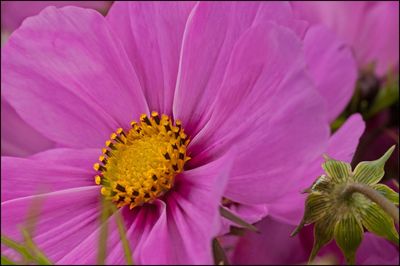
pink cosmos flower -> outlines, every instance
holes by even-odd
[[[97,255],[99,200],[101,194],[117,203],[123,216],[135,263],[212,263],[211,239],[218,234],[220,221],[218,209],[222,196],[241,204],[267,204],[270,211],[290,218],[293,207],[282,200],[302,185],[300,173],[307,166],[303,163],[318,159],[328,144],[329,124],[347,103],[349,97],[345,87],[354,85],[356,73],[349,51],[321,27],[306,29],[303,23],[294,19],[288,3],[130,3],[114,3],[106,18],[92,10],[73,7],[47,8],[35,17],[29,18],[12,35],[2,50],[2,95],[29,125],[55,143],[56,148],[26,158],[2,157],[2,229],[5,234],[16,239],[20,238],[17,226],[25,221],[28,207],[34,199],[43,199],[34,240],[55,263],[94,263]],[[123,263],[122,249],[114,220],[110,217],[107,263]],[[317,54],[319,44],[325,48],[322,57]],[[339,89],[333,93],[329,90],[331,86]],[[362,128],[362,121],[358,119],[357,126]],[[49,192],[38,195],[44,188]],[[136,180],[126,177],[139,176]]]
[[[313,24],[323,24],[327,26],[337,33],[342,39],[352,47],[360,68],[365,68],[371,63],[375,63],[375,73],[380,76],[383,76],[390,71],[398,70],[399,58],[399,1],[361,1],[357,2],[343,1],[320,1],[316,2],[294,1],[291,4],[296,16]]]

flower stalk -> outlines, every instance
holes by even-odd
[[[358,183],[350,183],[344,190],[342,195],[346,198],[350,197],[353,193],[357,192],[362,194],[377,204],[388,214],[393,218],[397,225],[398,223],[399,225],[399,211],[397,207],[390,201],[378,192],[369,186],[364,184]]]

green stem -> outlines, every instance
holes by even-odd
[[[367,197],[372,201],[379,205],[382,209],[392,217],[396,223],[397,224],[399,224],[399,211],[397,207],[390,201],[378,192],[369,186],[364,184],[356,183],[351,183],[353,184],[349,184],[343,192],[343,196],[347,197],[351,195],[352,193],[357,192],[362,194]]]

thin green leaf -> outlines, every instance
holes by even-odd
[[[215,265],[229,265],[229,262],[226,255],[224,250],[221,246],[217,238],[214,238],[212,242],[212,247],[213,251],[214,261]]]
[[[375,203],[371,203],[368,208],[365,209],[361,214],[362,219],[362,223],[367,230],[379,236],[381,236],[394,243],[399,246],[399,237],[398,233],[395,228],[394,224],[393,219],[376,204]]]
[[[33,257],[26,248],[25,246],[15,241],[10,238],[6,237],[5,235],[1,235],[1,243],[6,246],[14,250],[20,254],[26,261],[32,261],[33,259]]]
[[[1,255],[1,265],[17,265],[18,263],[13,261],[7,257],[3,255]]]
[[[112,206],[114,213],[114,215],[118,228],[121,239],[122,244],[124,252],[124,254],[127,265],[134,265],[132,258],[132,252],[128,241],[126,235],[126,229],[121,216],[120,212],[117,211],[115,206]]]
[[[220,207],[220,212],[221,216],[251,231],[259,233],[259,230],[253,225],[248,223],[242,219],[231,212],[227,209],[221,206]]]
[[[24,227],[27,232],[29,236],[33,236],[37,221],[38,216],[39,218],[40,210],[41,206],[43,205],[44,197],[35,197],[32,201],[30,206],[28,210],[27,218],[25,222],[25,226]]]
[[[334,237],[338,246],[339,246],[345,256],[347,263],[353,265],[355,264],[355,255],[358,248],[363,238],[363,230],[362,225],[358,222],[354,216],[350,214],[340,220],[336,223],[334,231]]]
[[[32,239],[30,233],[29,235],[28,229],[24,228],[21,230],[25,241],[25,244],[28,250],[33,254],[34,254],[34,260],[40,265],[50,265],[54,264],[50,261],[50,259],[45,256],[43,252],[39,249]]]
[[[329,159],[322,164],[322,167],[325,171],[328,176],[332,178],[335,183],[341,183],[349,177],[351,173],[351,168],[350,164],[345,162],[334,160]]]
[[[391,155],[395,147],[395,145],[393,145],[382,157],[377,160],[360,162],[356,167],[353,173],[353,177],[356,182],[372,185],[377,183],[381,180],[384,175],[384,165]]]
[[[395,204],[398,205],[399,205],[399,194],[387,186],[383,184],[376,184],[372,186],[374,187],[373,188],[378,191],[384,196]]]
[[[102,199],[102,208],[100,218],[100,234],[98,246],[97,263],[99,265],[105,265],[106,254],[107,250],[108,227],[107,218],[108,220],[110,210],[108,201],[104,199]]]

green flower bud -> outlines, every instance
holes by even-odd
[[[374,161],[360,162],[353,171],[349,163],[332,159],[325,155],[325,162],[321,165],[326,174],[319,177],[309,189],[305,190],[308,194],[305,204],[305,210],[303,218],[299,226],[293,231],[292,236],[298,233],[304,225],[314,224],[314,244],[310,255],[309,263],[315,258],[320,249],[334,239],[346,258],[347,263],[354,264],[356,252],[363,239],[363,234],[365,229],[398,245],[399,237],[394,225],[394,219],[387,213],[388,209],[393,212],[394,207],[398,219],[398,209],[392,204],[399,205],[399,194],[385,185],[378,183],[384,175],[384,166],[394,149],[393,145],[382,157]]]

